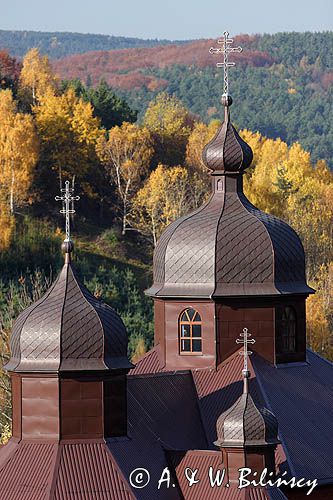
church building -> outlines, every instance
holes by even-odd
[[[134,366],[127,358],[127,333],[121,318],[113,309],[90,294],[77,276],[72,262],[73,244],[69,237],[63,243],[64,265],[56,281],[43,297],[19,315],[14,325],[11,337],[11,357],[6,367],[11,376],[13,415],[12,439],[0,449],[0,500],[174,500],[179,499],[270,500],[327,499],[333,497],[332,423],[333,419],[333,364],[306,348],[306,298],[315,291],[306,284],[304,249],[298,235],[283,221],[254,207],[243,193],[243,180],[253,156],[250,146],[242,140],[230,120],[231,97],[226,91],[222,97],[224,120],[216,135],[204,149],[203,158],[211,179],[212,193],[205,205],[170,224],[160,238],[154,253],[154,276],[152,285],[146,292],[154,301],[155,321],[155,346]],[[248,486],[239,489],[239,476],[242,469],[250,469]],[[266,472],[266,484],[254,484]],[[219,470],[222,483],[214,481]]]

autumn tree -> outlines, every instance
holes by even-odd
[[[4,89],[9,88],[14,91],[16,91],[16,89],[21,69],[21,64],[14,58],[10,56],[8,52],[4,50],[0,50],[0,89]]]
[[[211,191],[211,179],[208,169],[204,163],[202,157],[202,153],[204,148],[213,138],[221,124],[220,120],[213,120],[207,125],[201,122],[195,123],[190,135],[187,143],[185,164],[189,168],[191,177],[190,188],[194,207],[197,207],[201,205]]]
[[[37,161],[38,155],[38,141],[33,122],[32,116],[17,112],[16,105],[10,90],[0,91],[0,113],[1,117],[0,126],[0,196],[2,206],[9,208],[10,213],[13,214],[16,207],[20,206],[27,201],[29,194],[29,190],[32,180],[33,171]]]
[[[175,165],[183,163],[185,159],[187,142],[194,123],[193,117],[177,97],[168,95],[167,93],[161,93],[150,103],[143,119],[144,126],[151,132],[154,142],[154,147],[155,151],[154,160],[155,164],[160,163],[171,165]]]
[[[125,234],[128,229],[128,214],[131,201],[139,187],[143,176],[148,170],[149,164],[153,154],[153,150],[151,142],[151,135],[147,128],[141,128],[133,124],[125,122],[120,126],[113,127],[110,131],[108,139],[102,137],[97,144],[97,152],[109,176],[116,186],[118,194],[122,204],[122,234]]]
[[[23,63],[20,78],[20,87],[22,94],[27,94],[28,98],[32,105],[36,105],[43,96],[48,93],[54,93],[55,89],[56,89],[57,79],[53,71],[47,56],[42,56],[37,48],[32,48],[27,53],[23,59]]]
[[[171,167],[159,165],[150,175],[144,185],[137,193],[133,201],[133,205],[132,218],[134,227],[150,238],[155,246],[159,237],[168,224],[188,212],[191,207],[188,195],[188,183],[189,177],[187,169],[179,166],[175,167]]]
[[[308,341],[309,346],[315,351],[323,354],[333,361],[333,336],[332,332],[333,324],[333,261],[326,266],[322,264],[318,270],[314,284],[316,288],[316,293],[307,299],[307,319]]]
[[[42,197],[44,192],[54,192],[55,188],[62,179],[75,177],[86,195],[90,198],[96,197],[97,190],[101,185],[101,169],[99,169],[99,162],[96,152],[96,144],[102,133],[99,120],[94,117],[92,105],[76,97],[73,90],[69,89],[63,94],[59,96],[52,93],[46,93],[41,99],[38,105],[33,107],[34,114],[41,145],[39,176],[35,186]]]

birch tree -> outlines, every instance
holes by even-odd
[[[18,112],[10,90],[0,91],[0,114],[2,118],[0,122],[0,183],[1,203],[3,207],[9,208],[10,213],[13,214],[16,208],[28,201],[29,194],[29,190],[32,180],[33,171],[38,159],[38,140],[34,125],[32,116]]]
[[[106,169],[109,176],[115,184],[121,201],[122,209],[122,234],[124,235],[128,229],[128,217],[131,200],[139,188],[143,176],[148,170],[149,164],[153,154],[153,149],[151,145],[151,137],[149,132],[146,128],[142,128],[130,123],[125,122],[120,126],[113,127],[110,131],[108,140],[102,138],[97,145],[97,150],[99,157]]]

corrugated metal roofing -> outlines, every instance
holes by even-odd
[[[0,500],[44,500],[49,498],[50,490],[53,477],[58,446],[55,444],[42,444],[26,443],[22,442],[4,464],[0,468]]]
[[[136,375],[153,374],[160,373],[164,371],[161,365],[161,354],[160,356],[161,348],[159,344],[158,344],[144,355],[136,364],[134,368],[130,370],[129,375]]]
[[[307,356],[307,366],[292,365],[275,368],[257,355],[252,357],[252,363],[258,380],[262,388],[267,404],[277,417],[279,425],[279,434],[293,475],[310,479],[316,478],[322,482],[333,481],[333,462],[332,458],[333,440],[333,365],[309,350]]]
[[[78,499],[83,500],[108,500],[112,499],[119,500],[132,500],[136,498],[131,491],[126,480],[116,464],[104,443],[82,443],[78,444],[71,444],[61,445],[60,450],[60,459],[54,495],[54,500]]]
[[[127,479],[133,470],[142,467],[150,471],[151,481],[146,488],[135,490],[137,498],[146,500],[179,498],[179,494],[176,488],[157,491],[157,485],[163,470],[168,465],[164,451],[166,449],[177,449],[208,448],[200,416],[194,384],[190,373],[165,374],[154,377],[128,377],[128,403],[129,439],[108,439],[109,448]]]

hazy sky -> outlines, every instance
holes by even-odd
[[[333,0],[225,0],[71,0],[0,0],[0,29],[50,31],[72,31],[86,33],[97,33],[152,38],[184,39],[219,36],[226,28],[231,34],[287,31],[314,31],[331,30],[333,26]]]

